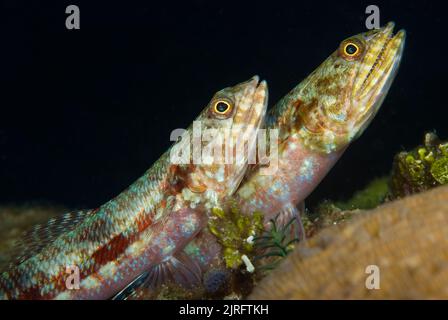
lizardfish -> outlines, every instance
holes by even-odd
[[[266,174],[262,165],[257,165],[249,169],[245,178],[233,198],[242,213],[260,212],[264,214],[265,227],[269,228],[269,220],[278,217],[277,222],[283,224],[296,217],[300,230],[300,205],[326,175],[350,144],[361,135],[377,113],[388,91],[397,72],[402,55],[405,41],[405,31],[401,30],[393,36],[394,23],[390,23],[383,28],[356,35],[343,40],[337,49],[314,71],[276,104],[267,114],[266,129],[277,129],[279,133],[278,158],[277,168],[270,174]],[[223,279],[222,270],[226,268],[222,260],[223,255],[222,248],[215,237],[205,228],[186,248],[184,252],[195,259],[201,267],[202,286],[206,287],[212,273],[216,275],[216,281]],[[129,295],[130,299],[155,298],[154,288],[135,288]]]
[[[260,172],[261,167],[252,170],[235,195],[242,212],[262,211],[267,222],[280,212],[284,217],[297,215],[297,207],[317,186],[352,142],[361,135],[377,113],[395,77],[401,59],[405,41],[405,31],[401,30],[393,36],[394,23],[389,23],[383,28],[356,35],[342,41],[339,46],[320,66],[276,104],[267,116],[267,128],[279,129],[278,168],[273,175],[265,175]]]
[[[264,121],[268,97],[267,84],[256,76],[250,80],[217,92],[194,123],[154,165],[138,180],[118,196],[97,209],[65,214],[31,230],[21,242],[22,253],[6,272],[0,274],[0,299],[109,299],[125,287],[142,273],[167,261],[181,269],[184,263],[182,257],[177,255],[190,240],[195,237],[206,224],[207,210],[235,192],[247,168],[249,155],[254,151],[257,132]],[[187,152],[194,143],[199,143],[203,149],[224,151],[223,147],[236,152],[238,146],[245,145],[249,151],[241,153],[235,161],[203,160],[194,160],[194,153],[188,153],[184,163],[173,161],[174,157]],[[208,138],[193,141],[195,126],[204,132],[212,132]]]

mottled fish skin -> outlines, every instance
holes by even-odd
[[[271,176],[262,173],[263,166],[256,166],[250,170],[233,198],[242,213],[250,214],[256,211],[264,213],[266,229],[270,226],[268,221],[281,213],[278,220],[288,222],[292,217],[281,218],[291,212],[288,208],[295,207],[309,195],[329,171],[352,141],[359,137],[378,111],[387,93],[396,74],[403,50],[405,39],[405,31],[400,31],[394,36],[392,35],[394,24],[390,23],[383,28],[356,35],[341,42],[339,48],[305,79],[276,104],[267,114],[266,129],[279,129],[278,168]],[[218,268],[224,266],[218,259],[223,256],[216,239],[212,245],[212,239],[205,229],[189,245],[190,255],[196,258],[204,273],[211,268]],[[345,46],[352,42],[360,46],[361,52],[354,57],[347,57],[343,51]]]
[[[260,166],[251,171],[237,192],[235,197],[242,212],[250,213],[256,211],[264,212],[266,222],[289,206],[295,206],[305,199],[329,171],[350,143],[359,137],[377,113],[387,93],[396,74],[402,55],[405,39],[405,31],[400,31],[393,36],[394,23],[390,23],[383,28],[356,35],[341,42],[339,48],[305,79],[282,99],[267,115],[267,129],[279,129],[278,168],[273,174],[263,174]],[[345,51],[349,45],[356,45],[360,50],[353,56],[348,55]]]
[[[227,164],[214,162],[210,164],[173,164],[169,154],[175,148],[180,148],[187,143],[184,134],[143,176],[118,196],[97,209],[68,214],[48,222],[47,226],[38,226],[26,234],[21,245],[22,252],[8,270],[0,274],[0,299],[105,299],[110,298],[143,272],[180,251],[205,225],[207,210],[236,190],[247,168],[247,157],[242,157],[243,161]],[[233,149],[239,140],[255,136],[264,119],[268,98],[266,81],[260,82],[256,75],[251,80],[219,91],[196,120],[200,122],[201,129],[219,129],[219,137],[230,131],[233,138],[227,145]],[[77,266],[80,272],[80,290],[67,289],[66,281],[69,275],[66,271],[66,266]],[[217,113],[216,103],[223,100],[230,105],[230,112]],[[222,144],[222,140],[216,138],[201,143],[203,148]],[[249,151],[255,149],[255,139],[248,144]],[[186,132],[191,138],[193,126]]]

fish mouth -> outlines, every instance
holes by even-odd
[[[394,36],[393,32],[395,24],[390,22],[382,28],[368,32],[363,35],[363,40],[366,44],[367,49],[354,84],[353,95],[355,102],[358,106],[358,119],[357,124],[360,126],[367,126],[369,118],[373,118],[381,105],[397,73],[403,52],[406,35],[405,30],[400,30]]]
[[[227,182],[227,194],[229,195],[234,193],[245,175],[247,164],[256,164],[256,146],[258,130],[263,126],[267,108],[268,98],[268,89],[266,81],[260,81],[259,76],[255,75],[249,80],[239,85],[244,86],[244,92],[239,103],[239,108],[238,113],[235,117],[231,133],[232,137],[231,141],[233,142],[231,146],[235,156],[234,162],[229,170],[232,170],[234,177]]]
[[[267,107],[268,95],[268,90],[266,80],[260,81],[260,76],[256,75],[249,80],[241,84],[241,85],[245,86],[244,94],[242,99],[245,99],[245,102],[240,103],[240,108],[245,112],[241,112],[242,116],[241,118],[235,120],[237,125],[252,126],[258,128],[261,126],[264,119]]]
[[[262,126],[265,116],[267,108],[268,100],[268,89],[267,82],[264,80],[260,81],[259,76],[255,75],[252,80],[255,86],[253,97],[252,106],[253,113],[249,118],[253,121],[249,121],[249,124],[251,124],[258,128]]]

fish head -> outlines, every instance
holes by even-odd
[[[337,50],[318,67],[313,73],[294,90],[290,93],[289,102],[294,108],[292,111],[295,117],[299,134],[310,148],[327,153],[343,149],[363,132],[378,111],[389,89],[396,74],[401,59],[405,41],[405,31],[402,30],[393,35],[394,23],[390,22],[385,27],[356,35],[342,41]]]
[[[245,174],[248,164],[256,159],[256,139],[259,128],[263,125],[267,107],[268,93],[267,83],[259,80],[259,76],[254,76],[250,80],[219,91],[214,95],[203,111],[187,131],[190,137],[178,146],[188,149],[190,154],[189,164],[182,167],[186,175],[185,180],[187,188],[184,192],[194,198],[201,198],[205,196],[211,199],[216,203],[221,199],[232,194],[237,188]]]

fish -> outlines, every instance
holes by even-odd
[[[278,161],[276,170],[271,174],[264,174],[261,164],[249,173],[234,196],[242,212],[262,211],[266,223],[280,213],[279,219],[285,223],[292,217],[298,217],[300,205],[319,184],[352,142],[359,138],[377,114],[398,71],[404,48],[406,34],[403,29],[394,34],[394,23],[390,22],[386,26],[353,36],[342,41],[337,49],[315,70],[276,104],[269,112],[266,118],[266,128],[278,130]]]
[[[359,138],[371,122],[379,110],[387,94],[398,71],[404,48],[406,32],[401,30],[394,34],[394,23],[390,22],[386,26],[346,38],[327,59],[268,111],[265,127],[268,133],[272,130],[277,133],[277,164],[270,170],[266,171],[270,165],[259,162],[250,166],[242,183],[232,198],[240,212],[250,215],[260,211],[264,217],[264,226],[267,231],[271,226],[270,221],[274,218],[279,225],[284,226],[294,220],[294,234],[301,240],[305,239],[303,227],[300,216],[304,209],[304,200],[319,184],[352,142]],[[203,229],[183,251],[199,263],[203,275],[213,270],[222,270],[226,268],[223,258],[223,249],[218,240],[208,229]],[[139,287],[129,294],[129,299],[143,299],[157,297],[156,289]],[[252,271],[253,265],[245,257],[246,268]],[[226,203],[221,203],[220,207],[227,207]],[[204,283],[197,286],[207,287]]]
[[[249,158],[255,147],[254,137],[264,121],[268,97],[267,83],[254,76],[250,80],[217,92],[190,127],[186,130],[176,131],[175,142],[143,175],[119,195],[96,209],[70,212],[49,220],[47,224],[36,226],[25,234],[19,244],[17,257],[0,276],[0,299],[109,299],[120,293],[131,283],[152,272],[154,276],[173,269],[173,275],[194,274],[195,265],[181,255],[184,246],[206,226],[207,212],[218,203],[235,192],[247,169]],[[160,265],[167,266],[163,270]],[[75,282],[76,274],[79,281]]]

